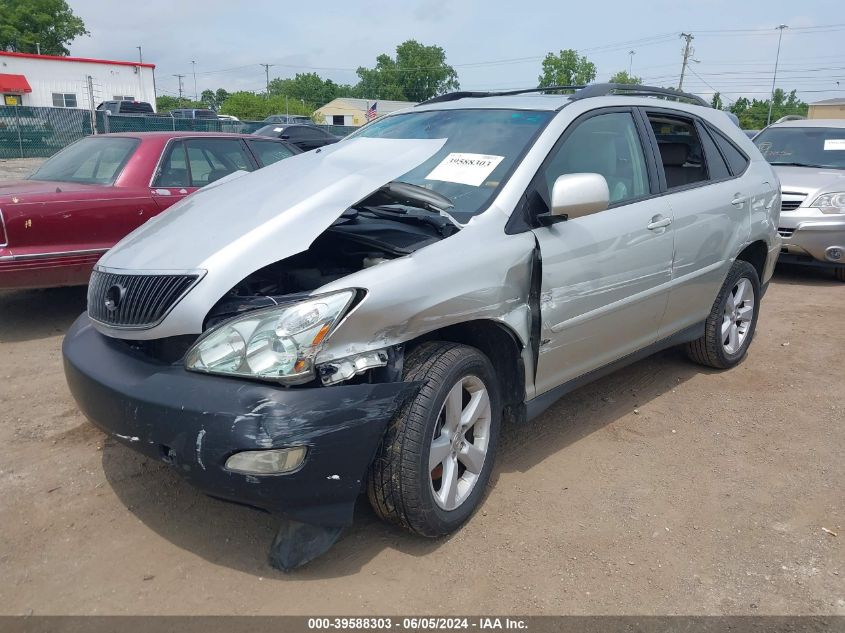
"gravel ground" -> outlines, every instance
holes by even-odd
[[[148,460],[105,437],[80,415],[65,385],[59,352],[63,333],[85,306],[84,288],[0,293],[0,614],[280,614],[355,613],[366,614],[845,614],[845,521],[843,485],[845,478],[845,382],[841,368],[845,334],[842,325],[845,285],[815,271],[779,270],[763,303],[757,334],[747,359],[731,372],[716,372],[693,366],[677,350],[666,351],[574,392],[532,422],[505,429],[495,472],[483,507],[462,530],[446,539],[422,540],[380,523],[362,498],[352,528],[334,548],[307,567],[287,575],[274,570],[265,561],[276,526],[272,516],[205,497],[177,478],[164,464]]]
[[[0,159],[0,181],[7,180],[11,180],[23,178],[32,173],[46,159],[42,158],[25,158],[23,159]]]

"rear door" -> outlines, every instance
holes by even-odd
[[[708,314],[740,244],[744,242],[750,230],[749,205],[754,193],[743,186],[742,180],[732,175],[727,164],[700,120],[696,117],[673,110],[646,107],[643,112],[649,123],[648,127],[656,154],[662,187],[674,218],[675,251],[672,269],[672,287],[661,332],[661,338],[703,321]]]
[[[537,395],[655,342],[665,308],[671,272],[673,237],[671,211],[664,197],[660,197],[653,155],[644,150],[645,124],[633,108],[606,108],[585,114],[568,127],[539,171],[529,191],[530,216],[548,211],[551,189],[558,176],[570,173],[599,173],[606,178],[610,192],[610,207],[602,212],[533,229],[542,256],[541,339],[536,376]]]

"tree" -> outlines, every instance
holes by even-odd
[[[745,97],[739,97],[728,109],[737,116],[743,129],[760,129],[766,125],[768,116],[769,100],[749,99]],[[771,120],[775,121],[784,116],[791,115],[807,116],[808,105],[798,98],[796,90],[792,90],[788,93],[779,88],[774,91],[772,102],[772,111]]]
[[[180,99],[176,97],[168,95],[161,95],[156,97],[156,111],[159,113],[165,113],[171,110],[179,108],[190,108],[194,109],[199,108],[206,108],[205,104],[201,102],[197,102],[184,98]]]
[[[723,110],[723,102],[720,93],[716,92],[713,96],[711,100],[711,106],[716,109]]]
[[[560,51],[557,55],[551,52],[546,55],[542,63],[542,73],[538,78],[539,86],[543,87],[555,85],[583,85],[592,82],[596,75],[596,66],[584,56],[580,56],[573,48]]]
[[[456,70],[446,63],[445,51],[439,46],[422,44],[414,40],[408,40],[396,47],[396,57],[392,58],[387,54],[378,55],[374,68],[358,67],[357,72],[359,81],[354,90],[356,96],[369,99],[382,99],[405,100],[419,102],[456,89],[460,87]]]
[[[217,112],[230,94],[224,88],[219,88],[216,92],[209,89],[203,90],[201,94],[200,100],[207,108]]]
[[[330,79],[323,79],[316,73],[297,73],[294,78],[274,79],[269,83],[269,91],[271,95],[287,96],[289,100],[293,99],[307,102],[319,107],[340,96],[352,96],[353,88],[347,85],[338,85]]]
[[[610,77],[609,82],[611,83],[626,84],[633,85],[642,84],[642,78],[632,75],[629,76],[626,71],[622,70],[623,71],[619,71]]]
[[[66,45],[81,35],[89,35],[81,18],[75,15],[65,0],[0,0],[0,50],[13,52],[36,53],[39,48],[42,54],[66,56],[70,53]]]
[[[286,104],[285,96],[273,95],[269,97],[263,94],[242,91],[230,94],[218,111],[222,114],[234,115],[242,120],[262,120],[270,114],[281,114],[285,113],[311,116],[313,109],[313,104],[304,104],[300,101],[288,99]]]

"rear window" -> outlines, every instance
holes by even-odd
[[[144,102],[121,101],[119,111],[121,114],[146,113],[153,113],[153,108],[148,102]]]
[[[195,110],[195,118],[212,119],[218,119],[217,115],[211,110]]]
[[[109,185],[114,183],[125,165],[140,143],[139,139],[120,137],[87,137],[67,147],[46,161],[29,179],[41,181],[51,181]]]
[[[748,157],[743,153],[730,141],[719,132],[711,128],[710,132],[726,160],[733,175],[737,176],[742,174],[747,168],[750,162]]]

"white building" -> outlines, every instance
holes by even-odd
[[[366,113],[368,109],[373,109],[376,117],[414,106],[416,102],[382,100],[374,99],[370,100],[354,98],[337,98],[317,109],[315,113],[320,120],[326,124],[331,125],[360,126],[367,122]]]
[[[116,61],[7,52],[0,51],[0,107],[11,105],[46,107],[90,108],[93,95],[93,107],[106,100],[123,99],[150,102],[155,109],[156,98],[155,89],[154,64],[126,61]]]

